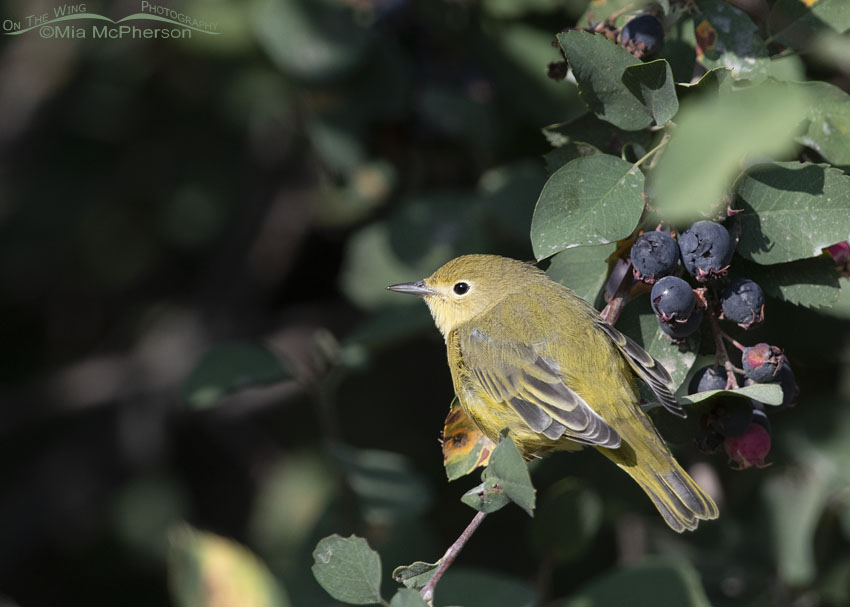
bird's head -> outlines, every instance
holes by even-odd
[[[388,286],[389,290],[421,296],[425,300],[440,331],[445,336],[457,326],[475,317],[501,301],[510,294],[522,290],[529,282],[546,275],[532,265],[508,258],[491,255],[468,255],[452,259],[427,278],[413,283],[404,283]]]

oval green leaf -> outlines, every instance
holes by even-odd
[[[315,578],[325,591],[337,600],[356,605],[367,605],[380,603],[381,565],[379,555],[371,549],[365,539],[354,536],[347,538],[334,534],[321,540],[317,545],[313,553],[314,561],[312,571]]]

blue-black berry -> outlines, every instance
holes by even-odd
[[[703,308],[697,306],[686,321],[677,321],[667,322],[658,317],[659,326],[664,333],[677,340],[679,340],[689,336],[698,330],[703,319],[704,313]]]
[[[744,371],[745,377],[759,383],[766,383],[777,381],[777,375],[781,365],[786,359],[779,348],[765,343],[759,343],[754,346],[745,348],[742,355],[742,364]]]
[[[765,301],[762,289],[753,280],[738,278],[731,282],[721,295],[721,305],[724,317],[746,329],[763,321],[764,317],[763,309]]]
[[[799,391],[794,374],[789,364],[785,361],[783,362],[777,375],[780,384],[783,392],[783,406],[791,406],[796,400]]]
[[[664,30],[662,24],[653,14],[643,13],[630,20],[622,29],[620,38],[622,46],[635,56],[642,59],[655,55],[663,49],[664,39]]]
[[[727,385],[728,374],[725,368],[720,365],[711,365],[699,369],[693,376],[689,384],[688,393],[693,394],[706,391],[713,390],[725,389]]]
[[[700,221],[695,223],[679,236],[678,242],[683,262],[687,271],[699,281],[704,282],[712,278],[725,275],[726,270],[731,262],[735,247],[735,242],[725,227],[717,223],[708,221]]]
[[[679,256],[679,250],[675,241],[668,233],[659,231],[649,231],[640,235],[632,246],[630,255],[636,278],[651,284],[663,277],[668,276],[674,273],[678,264]]]
[[[661,322],[683,322],[688,320],[695,309],[696,297],[690,285],[685,281],[677,277],[667,276],[656,282],[651,291],[651,307]]]

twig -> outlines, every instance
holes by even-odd
[[[728,341],[735,347],[742,352],[747,348],[745,346],[733,338],[724,331],[720,330],[721,336]]]
[[[642,157],[636,161],[633,165],[634,168],[638,168],[644,162],[655,154],[661,149],[668,144],[670,138],[668,134],[665,134],[662,138],[658,145],[657,145],[649,151]]]
[[[602,319],[612,325],[616,323],[628,300],[628,296],[634,283],[634,279],[631,264],[629,264],[622,280],[616,291],[609,301],[600,313]]]
[[[478,512],[454,543],[449,547],[439,562],[439,566],[429,581],[422,589],[420,593],[423,599],[432,606],[434,588],[446,571],[456,558],[464,546],[474,533],[486,516],[485,512]]]
[[[714,337],[716,349],[715,356],[716,362],[722,363],[726,370],[727,374],[727,381],[726,388],[727,390],[739,388],[734,366],[730,361],[723,339],[724,332],[720,329],[717,319],[710,306],[707,312],[709,317],[712,333]]]

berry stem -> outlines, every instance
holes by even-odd
[[[612,325],[616,323],[628,300],[628,297],[634,282],[634,278],[631,265],[630,263],[626,270],[622,280],[616,291],[601,312],[600,315],[602,319]]]
[[[745,346],[733,338],[724,331],[720,330],[721,336],[742,352],[745,350],[746,346]]]
[[[715,342],[716,350],[715,355],[717,364],[723,364],[727,374],[727,381],[726,388],[727,390],[740,388],[736,376],[736,370],[729,358],[723,339],[724,334],[720,327],[716,316],[713,312],[713,309],[710,307],[707,314],[709,318],[712,332]]]
[[[439,566],[429,581],[420,592],[421,597],[430,605],[432,605],[434,589],[436,585],[484,519],[487,514],[483,512],[478,512],[454,543],[449,547],[439,562]]]

